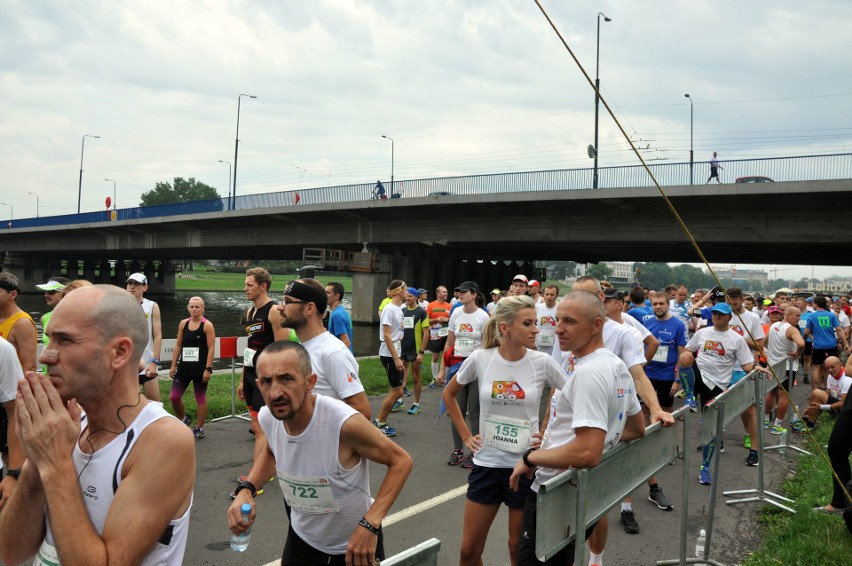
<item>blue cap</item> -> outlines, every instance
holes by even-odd
[[[732,309],[730,305],[726,303],[717,303],[711,310],[711,312],[717,312],[726,315],[732,315]]]
[[[813,303],[814,301],[813,297],[808,297],[806,300],[807,303]]]
[[[419,294],[417,289],[412,287],[409,287],[407,290],[408,294],[417,297],[418,295]]]

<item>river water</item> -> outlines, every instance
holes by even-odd
[[[175,339],[180,320],[189,317],[186,308],[189,298],[197,295],[205,300],[205,317],[215,325],[217,336],[245,336],[245,330],[239,323],[242,315],[251,304],[245,299],[245,293],[241,292],[178,292],[173,296],[158,296],[154,299],[160,305],[163,334],[164,339]],[[353,330],[353,339],[354,355],[359,356],[377,355],[379,347],[378,325],[354,325]],[[19,296],[18,303],[19,307],[31,314],[36,321],[47,310],[43,295],[25,294]],[[351,310],[350,296],[345,295],[343,304],[347,311]]]

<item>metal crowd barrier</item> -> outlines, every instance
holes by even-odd
[[[536,557],[544,562],[575,539],[577,533],[585,533],[586,528],[602,517],[615,505],[667,465],[673,459],[688,454],[688,419],[691,411],[686,406],[673,413],[676,423],[667,429],[656,423],[647,428],[644,438],[631,442],[619,444],[605,454],[598,466],[588,469],[570,469],[541,485],[537,497]],[[585,564],[585,543],[580,539],[575,546],[574,564]],[[684,465],[682,496],[684,509],[688,509],[688,466]],[[681,554],[686,552],[686,521],[681,526]]]
[[[787,450],[793,450],[803,454],[811,455],[809,451],[797,446],[789,444],[792,430],[788,429],[788,434],[782,436],[777,445],[768,446],[763,448],[764,452],[776,450],[781,454],[785,454]],[[786,418],[793,412],[794,403],[792,399],[789,399],[787,411],[783,418],[787,423],[791,423],[791,419]],[[792,375],[793,361],[788,359],[784,368]],[[770,379],[767,388],[767,392],[778,386],[774,379]],[[787,374],[781,375],[778,367],[775,367],[776,374],[782,382],[786,379]],[[779,390],[779,395],[785,394]],[[778,364],[780,367],[782,364]]]
[[[244,420],[250,420],[248,413],[237,414],[236,409],[236,360],[242,358],[242,354],[247,346],[247,337],[216,337],[214,359],[230,359],[231,379],[231,414],[212,419],[212,423],[233,418],[238,418]],[[164,363],[171,361],[174,355],[174,348],[176,343],[176,339],[163,339],[162,343],[160,361]]]
[[[381,561],[381,566],[438,566],[438,555],[441,545],[440,539],[432,538],[391,557]]]

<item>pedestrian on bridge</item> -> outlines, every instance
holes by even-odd
[[[717,152],[713,152],[713,156],[710,161],[710,176],[705,184],[709,184],[712,179],[716,179],[717,183],[721,183],[719,175],[719,170],[724,168],[719,165],[717,157]]]

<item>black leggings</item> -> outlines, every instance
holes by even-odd
[[[850,468],[849,457],[852,452],[852,405],[850,401],[852,395],[847,395],[844,405],[836,420],[833,430],[828,442],[828,454],[833,469],[840,479],[840,484],[833,477],[833,497],[831,503],[832,507],[840,509],[846,508],[849,503],[846,498],[842,486],[848,484],[852,478],[852,472]]]

